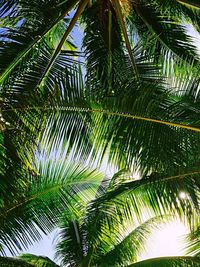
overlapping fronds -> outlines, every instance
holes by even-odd
[[[146,172],[152,169],[158,169],[168,168],[173,162],[178,165],[187,163],[192,143],[197,138],[192,135],[190,141],[186,132],[177,131],[176,126],[180,126],[174,119],[176,114],[168,114],[174,102],[165,97],[166,92],[157,83],[161,83],[159,70],[155,68],[149,56],[142,58],[135,49],[133,55],[129,48],[127,60],[123,38],[122,26],[118,19],[116,8],[112,3],[98,3],[86,7],[83,16],[83,21],[91,26],[86,28],[84,44],[86,50],[88,70],[88,78],[85,92],[78,100],[78,105],[72,99],[62,99],[65,105],[58,101],[53,107],[60,105],[62,110],[69,107],[80,114],[82,108],[90,109],[94,113],[98,113],[94,107],[99,106],[104,116],[93,116],[94,123],[101,123],[101,130],[98,137],[93,129],[97,144],[101,144],[101,150],[105,152],[110,145],[110,158],[111,162],[133,165],[133,158],[136,166],[140,166],[141,170]],[[69,31],[67,27],[75,20],[83,3],[81,2],[72,20],[63,27],[64,24],[60,21],[28,52],[20,60],[25,62],[12,68],[15,73],[14,81],[8,77],[8,83],[3,86],[4,113],[10,109],[38,110],[52,108],[52,102],[48,101],[41,107],[41,101],[52,99],[58,91],[65,87],[65,91],[70,90],[70,83],[60,82],[61,77],[68,76],[76,63],[73,58],[77,53],[63,51],[59,41]],[[189,41],[180,27],[173,23],[164,23],[170,29],[162,36],[169,39],[172,45],[173,36],[171,27],[177,27],[180,37],[177,41],[177,52],[181,51],[181,48],[187,50]],[[134,58],[140,81],[135,76],[131,67],[131,57]],[[34,91],[42,88],[43,95],[38,104]],[[31,60],[31,66],[27,66],[29,53],[35,55]],[[31,122],[35,112],[25,112]],[[59,33],[52,43],[48,41],[55,33]],[[173,144],[167,144],[168,136],[172,136]],[[101,27],[96,35],[92,34],[97,26]],[[72,78],[76,82],[78,76],[72,72]],[[100,57],[106,54],[106,62],[101,61]],[[151,4],[144,7],[156,9],[155,5]],[[77,90],[77,86],[72,86],[73,94]],[[171,157],[171,150],[172,146],[175,155]],[[161,155],[166,157],[160,163]],[[102,42],[102,45],[96,45],[96,42]],[[184,43],[180,49],[178,43]],[[160,132],[164,133],[162,137],[158,136]],[[116,116],[119,111],[123,116]],[[181,156],[174,158],[179,152]],[[161,16],[154,16],[159,20]],[[123,127],[116,127],[116,125],[123,125]],[[134,120],[129,119],[130,114]],[[106,16],[106,21],[101,17]],[[22,7],[21,12],[25,12]],[[101,52],[99,47],[103,47]],[[39,111],[37,116],[41,116]],[[186,122],[187,126],[191,122]],[[161,38],[158,31],[157,35]],[[179,158],[183,159],[181,163]]]
[[[200,253],[200,230],[199,223],[196,228],[196,229],[194,228],[192,232],[188,234],[187,239],[188,243],[186,247],[186,250],[188,254],[194,256],[194,255],[199,257]]]
[[[168,257],[164,258],[164,257],[162,258],[157,258],[144,261],[133,264],[128,266],[129,267],[161,267],[159,266],[166,267],[198,267],[200,262],[199,258],[187,257]]]
[[[191,217],[191,212],[194,213],[194,207],[190,207],[192,200],[191,198],[195,192],[194,188],[190,191],[180,191],[187,189],[183,185],[183,176],[179,185],[173,183],[180,177],[171,177],[165,178],[170,183],[164,183],[161,178],[156,178],[153,174],[152,177],[125,183],[113,189],[108,189],[107,194],[105,191],[96,199],[89,204],[88,209],[85,214],[68,216],[63,217],[62,222],[60,235],[58,239],[57,251],[56,256],[62,260],[63,264],[70,264],[70,266],[75,266],[82,263],[100,266],[129,266],[130,263],[137,262],[137,256],[145,246],[146,239],[150,235],[153,228],[158,227],[160,222],[167,221],[174,216],[184,216],[188,215],[191,220],[199,220],[196,215],[196,219]],[[186,258],[174,258],[168,259],[162,259],[161,263],[169,265],[168,261],[175,266],[193,266],[194,262],[198,266],[199,259],[190,257]],[[185,186],[186,182],[188,187],[194,183],[191,181],[184,181]],[[185,192],[186,198],[181,198],[181,192]],[[130,184],[136,184],[132,188],[132,192],[130,189]],[[160,262],[161,259],[156,259],[151,262]],[[146,184],[142,190],[142,183]],[[162,216],[167,213],[170,216]],[[196,193],[198,196],[198,188]],[[113,195],[109,198],[109,194]],[[153,216],[161,215],[157,217]]]
[[[51,32],[52,28],[58,24],[68,13],[72,9],[76,3],[75,1],[53,2],[55,1],[44,1],[42,4],[37,1],[1,1],[1,11],[3,15],[5,14],[9,17],[9,23],[11,23],[10,21],[15,21],[11,25],[12,27],[5,28],[5,35],[1,31],[3,45],[1,48],[1,72],[3,73],[1,77],[1,81],[10,75],[10,72],[21,63],[28,54],[32,52],[45,37],[47,33],[47,36]],[[18,25],[15,25],[17,21]]]
[[[29,128],[34,129],[43,123],[43,128],[48,125],[47,121],[53,125],[53,117],[57,120],[56,125],[57,129],[67,129],[64,125],[69,124],[68,118],[74,125],[71,129],[73,139],[81,141],[79,126],[76,130],[77,123],[73,122],[77,117],[83,126],[84,132],[82,139],[86,138],[90,144],[91,140],[97,151],[104,153],[110,147],[110,161],[116,164],[128,164],[129,166],[139,168],[144,171],[163,169],[175,166],[187,165],[191,157],[195,157],[194,150],[198,149],[199,129],[199,120],[197,119],[198,107],[196,103],[196,95],[198,92],[198,81],[194,82],[193,86],[186,84],[182,89],[183,93],[178,95],[172,91],[170,92],[161,79],[158,71],[153,64],[145,60],[138,50],[135,52],[139,74],[143,81],[136,82],[134,77],[127,79],[124,72],[132,74],[132,70],[128,59],[121,67],[121,78],[118,77],[120,83],[113,88],[111,95],[103,98],[96,103],[94,100],[97,89],[101,90],[102,86],[94,85],[84,87],[81,75],[78,70],[66,71],[65,74],[60,75],[59,81],[52,87],[52,91],[47,94],[39,95],[35,100],[34,104],[31,105],[32,99],[24,106],[19,106],[10,110],[9,108],[4,110],[5,116],[8,119],[9,112],[13,119],[16,112],[19,118],[22,117],[22,123],[26,122]],[[52,133],[51,127],[49,123],[47,134]],[[185,97],[190,90],[190,99]],[[45,140],[50,140],[47,135]],[[95,125],[100,125],[96,129]],[[59,130],[53,130],[54,133]]]
[[[29,177],[25,177],[23,186],[19,195],[11,195],[3,198],[1,208],[1,225],[0,229],[1,233],[1,250],[2,254],[6,247],[13,253],[17,250],[25,248],[33,242],[41,238],[41,231],[46,233],[54,229],[62,213],[67,210],[69,213],[76,210],[76,205],[85,205],[90,197],[94,196],[99,185],[102,179],[102,174],[99,173],[80,166],[72,162],[69,163],[70,159],[66,160],[66,154],[57,152],[53,158],[50,152],[46,150],[46,155],[37,161],[35,167]]]
[[[100,264],[101,257],[119,256],[118,262],[123,266],[122,258],[127,259],[127,265],[136,260],[135,250],[126,252],[132,243],[132,234],[128,237],[117,235],[119,229],[123,232],[128,221],[144,222],[145,217],[144,210],[151,217],[172,214],[190,222],[191,227],[199,214],[199,152],[200,148],[199,91],[199,57],[185,26],[189,22],[199,31],[199,1],[172,0],[163,2],[159,0],[145,1],[77,0],[43,1],[15,0],[7,1],[1,0],[0,5],[0,121],[0,194],[0,249],[3,254],[7,248],[13,253],[40,239],[41,231],[45,233],[50,232],[58,223],[61,215],[65,212],[63,228],[64,245],[60,245],[61,253],[67,243],[67,249],[74,245],[74,250],[69,252],[63,259],[66,264],[71,261],[72,266],[83,260],[86,267],[91,262]],[[103,179],[102,175],[84,166],[89,163],[93,166],[100,166],[106,154],[108,162],[118,167],[139,171],[143,178],[136,180],[121,179],[119,174],[110,184],[106,177],[99,192],[99,185]],[[179,257],[179,258],[153,259],[134,266],[197,266],[199,259]],[[83,54],[77,51],[69,35],[78,22],[84,25]],[[144,236],[139,234],[138,243],[143,244]],[[82,72],[80,61],[87,62]],[[187,198],[179,197],[183,191]],[[100,197],[91,202],[95,195]],[[91,203],[86,211],[87,202]],[[84,82],[83,73],[87,74]]]
[[[117,242],[114,246],[110,248],[110,251],[102,251],[98,257],[99,261],[98,265],[101,266],[126,266],[132,262],[136,262],[139,254],[140,252],[145,250],[145,245],[147,240],[151,234],[154,228],[158,229],[159,225],[159,223],[164,221],[166,218],[165,219],[161,217],[155,217],[157,218],[150,219],[138,226],[128,234],[126,229],[126,231],[123,237],[122,233],[118,234],[117,238]]]

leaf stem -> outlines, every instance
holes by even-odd
[[[27,48],[17,55],[17,56],[14,60],[8,67],[1,75],[0,80],[1,83],[7,76],[18,64],[31,50],[37,43],[39,43],[46,34],[61,20],[65,17],[67,13],[71,10],[78,0],[76,0],[69,8],[56,19],[54,23],[50,24],[50,26],[43,32],[42,36],[37,36],[34,41],[30,43],[30,44]]]
[[[116,11],[116,12],[121,28],[125,41],[126,46],[128,51],[129,57],[131,61],[133,69],[136,75],[137,79],[139,79],[139,76],[137,66],[133,54],[130,43],[128,35],[126,28],[125,22],[123,16],[120,5],[119,0],[111,0],[114,7]]]
[[[173,122],[156,119],[148,117],[139,116],[132,114],[120,112],[116,112],[102,109],[95,109],[89,108],[75,107],[77,106],[71,107],[72,106],[64,107],[41,107],[37,106],[35,107],[17,108],[2,110],[3,112],[22,110],[20,111],[27,110],[34,110],[39,109],[45,111],[51,110],[54,111],[63,111],[82,112],[97,113],[127,118],[155,123],[172,127],[176,127],[182,129],[184,129],[195,132],[200,132],[200,128],[195,127],[187,125],[180,123]]]
[[[62,48],[62,47],[71,31],[75,25],[79,17],[84,10],[89,1],[90,0],[83,0],[79,5],[74,16],[73,17],[68,27],[59,43],[50,60],[48,64],[45,69],[45,70],[40,79],[38,83],[38,88],[41,85],[44,79],[48,73],[52,66],[59,54]]]

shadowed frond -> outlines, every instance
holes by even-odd
[[[56,253],[55,255],[57,259],[61,260],[62,264],[65,265],[69,264],[73,267],[81,265],[84,261],[85,256],[86,258],[87,252],[87,232],[80,221],[80,217],[78,220],[75,216],[73,217],[75,218],[67,216],[69,217],[63,217],[60,226],[61,229],[57,240]]]
[[[38,256],[31,254],[23,254],[18,257],[19,258],[24,261],[32,265],[32,266],[39,267],[59,267],[59,266],[47,257],[42,256]]]
[[[198,267],[200,263],[200,259],[196,257],[197,258],[189,257],[167,257],[165,258],[159,258],[151,259],[133,264],[128,266],[129,267],[168,267]]]
[[[13,69],[19,65],[33,49],[38,48],[37,47],[40,42],[51,29],[56,25],[67,15],[69,11],[73,8],[77,1],[69,1],[43,1],[42,4],[37,1],[3,1],[2,6],[2,10],[3,14],[9,15],[9,19],[13,20],[14,19],[19,22],[16,28],[14,24],[10,30],[8,27],[6,34],[6,40],[2,40],[3,44],[1,48],[0,57],[2,57],[1,64],[2,64],[0,69],[3,74],[1,76],[1,81],[7,77]],[[7,14],[9,10],[11,14]]]
[[[4,257],[0,257],[0,266],[5,267],[44,267],[60,267],[48,258],[42,256],[38,256],[30,254],[24,254],[16,258]]]
[[[9,257],[0,257],[0,266],[5,267],[32,267],[35,265],[32,265],[20,259],[13,258]]]

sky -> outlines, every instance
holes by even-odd
[[[193,38],[195,46],[196,44],[197,50],[199,53],[200,55],[200,34],[196,31],[195,30],[191,25],[189,25],[187,26],[188,32]]]
[[[152,236],[148,239],[146,246],[147,247],[146,251],[142,252],[139,257],[139,260],[143,260],[145,259],[158,257],[169,256],[181,256],[185,254],[184,239],[189,230],[188,229],[183,223],[177,220],[175,220],[168,224],[163,224],[160,230],[156,230],[152,232]]]

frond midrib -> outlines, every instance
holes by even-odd
[[[195,127],[188,125],[180,123],[172,122],[166,120],[156,119],[149,117],[145,117],[132,114],[115,111],[112,111],[104,109],[89,108],[77,106],[56,107],[46,107],[37,106],[33,107],[29,107],[21,108],[21,107],[3,110],[2,109],[3,112],[12,111],[21,111],[38,110],[49,111],[47,110],[58,111],[68,111],[77,112],[96,113],[104,114],[108,115],[122,117],[127,118],[154,123],[178,128],[187,130],[195,132],[200,132],[200,128]]]

